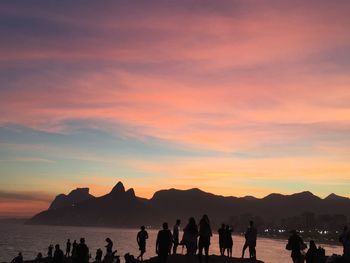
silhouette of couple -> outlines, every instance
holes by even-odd
[[[233,241],[232,236],[233,228],[228,225],[222,224],[218,231],[219,237],[219,247],[221,256],[223,256],[225,255],[225,251],[227,251],[227,255],[228,257],[232,257],[232,253]]]
[[[252,221],[249,222],[249,226],[247,229],[245,233],[245,243],[242,250],[242,256],[240,257],[244,258],[245,251],[248,247],[249,249],[249,254],[250,258],[255,259],[256,259],[256,248],[257,234],[257,230],[254,226],[254,222]]]

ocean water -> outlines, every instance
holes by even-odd
[[[94,257],[97,248],[104,249],[106,237],[110,237],[114,243],[114,249],[118,250],[118,255],[123,255],[128,252],[136,256],[139,252],[136,240],[137,229],[124,229],[106,228],[84,227],[43,226],[34,226],[15,224],[0,224],[0,262],[9,262],[21,251],[25,260],[34,259],[38,252],[42,252],[46,256],[48,244],[60,244],[64,251],[66,241],[69,237],[72,242],[75,238],[78,241],[80,237],[84,237],[88,246],[89,246],[92,257]],[[257,247],[257,258],[267,263],[277,263],[292,262],[290,256],[290,252],[285,250],[286,240],[277,240],[265,238],[258,238]],[[147,250],[144,258],[148,258],[155,255],[155,241],[158,230],[148,230],[149,236],[147,244]],[[233,240],[233,257],[240,257],[242,248],[244,241],[243,237],[234,235]],[[343,253],[341,246],[322,245],[326,250],[326,254],[330,255],[334,253],[339,254]],[[218,241],[218,236],[215,234],[212,239],[210,250],[210,254],[219,254]],[[178,250],[181,254],[181,246]],[[248,256],[248,249],[245,254]]]

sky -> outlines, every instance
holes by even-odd
[[[15,216],[29,216],[47,208],[54,195],[68,192],[77,187],[89,187],[92,194],[99,196],[108,193],[119,180],[128,188],[133,187],[138,196],[150,198],[156,190],[172,188],[186,189],[196,187],[212,193],[228,196],[265,196],[271,193],[289,194],[308,190],[323,198],[331,193],[349,197],[350,177],[350,4],[348,0],[331,1],[323,0],[278,0],[262,1],[258,0],[118,1],[21,1],[13,0],[0,3],[0,217]]]

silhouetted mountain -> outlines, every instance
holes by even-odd
[[[35,224],[71,225],[87,225],[110,226],[138,226],[138,222],[140,221],[140,215],[145,215],[149,220],[153,219],[152,211],[145,199],[136,197],[133,188],[126,191],[122,183],[118,182],[111,192],[103,196],[90,198],[77,203],[73,207],[72,205],[44,211],[36,215],[28,221],[28,223]]]
[[[329,195],[324,199],[327,200],[338,200],[349,201],[349,198],[340,196],[333,193]]]
[[[232,218],[256,216],[270,222],[278,221],[282,218],[291,217],[307,212],[312,212],[316,214],[344,214],[350,217],[350,199],[332,194],[323,200],[309,192],[303,192],[290,195],[272,194],[260,199],[250,196],[240,198],[234,197],[225,197],[208,193],[196,188],[185,190],[170,189],[157,191],[151,199],[138,198],[132,188],[126,191],[122,183],[118,182],[109,194],[99,197],[92,197],[86,190],[74,190],[61,201],[57,201],[58,197],[54,200],[49,209],[36,215],[27,222],[31,224],[80,225],[134,227],[144,224],[158,226],[164,221],[168,221],[171,225],[178,217],[184,221],[191,216],[198,217],[205,213],[209,215],[213,224],[217,225]],[[78,202],[74,198],[76,193],[85,192],[86,198]]]
[[[89,193],[89,188],[77,188],[69,193],[68,195],[62,194],[58,195],[51,204],[49,208],[50,209],[57,209],[63,207],[69,206],[73,206],[83,201],[94,198],[95,197],[90,194]]]

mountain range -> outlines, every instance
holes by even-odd
[[[78,188],[67,195],[61,194],[55,198],[48,209],[37,214],[27,221],[28,224],[67,225],[93,226],[136,227],[141,225],[154,226],[158,227],[163,221],[172,222],[179,218],[185,221],[191,216],[198,218],[204,213],[209,215],[213,224],[217,225],[222,222],[226,222],[231,218],[243,215],[256,216],[270,222],[274,222],[283,218],[292,217],[305,212],[311,212],[317,214],[343,214],[350,218],[350,199],[333,194],[323,199],[307,191],[290,195],[271,194],[263,198],[256,198],[251,196],[243,197],[226,197],[205,192],[197,188],[186,190],[171,189],[158,191],[149,199],[137,197],[133,189],[125,190],[124,185],[119,181],[108,194],[98,197],[91,195],[88,188]]]

